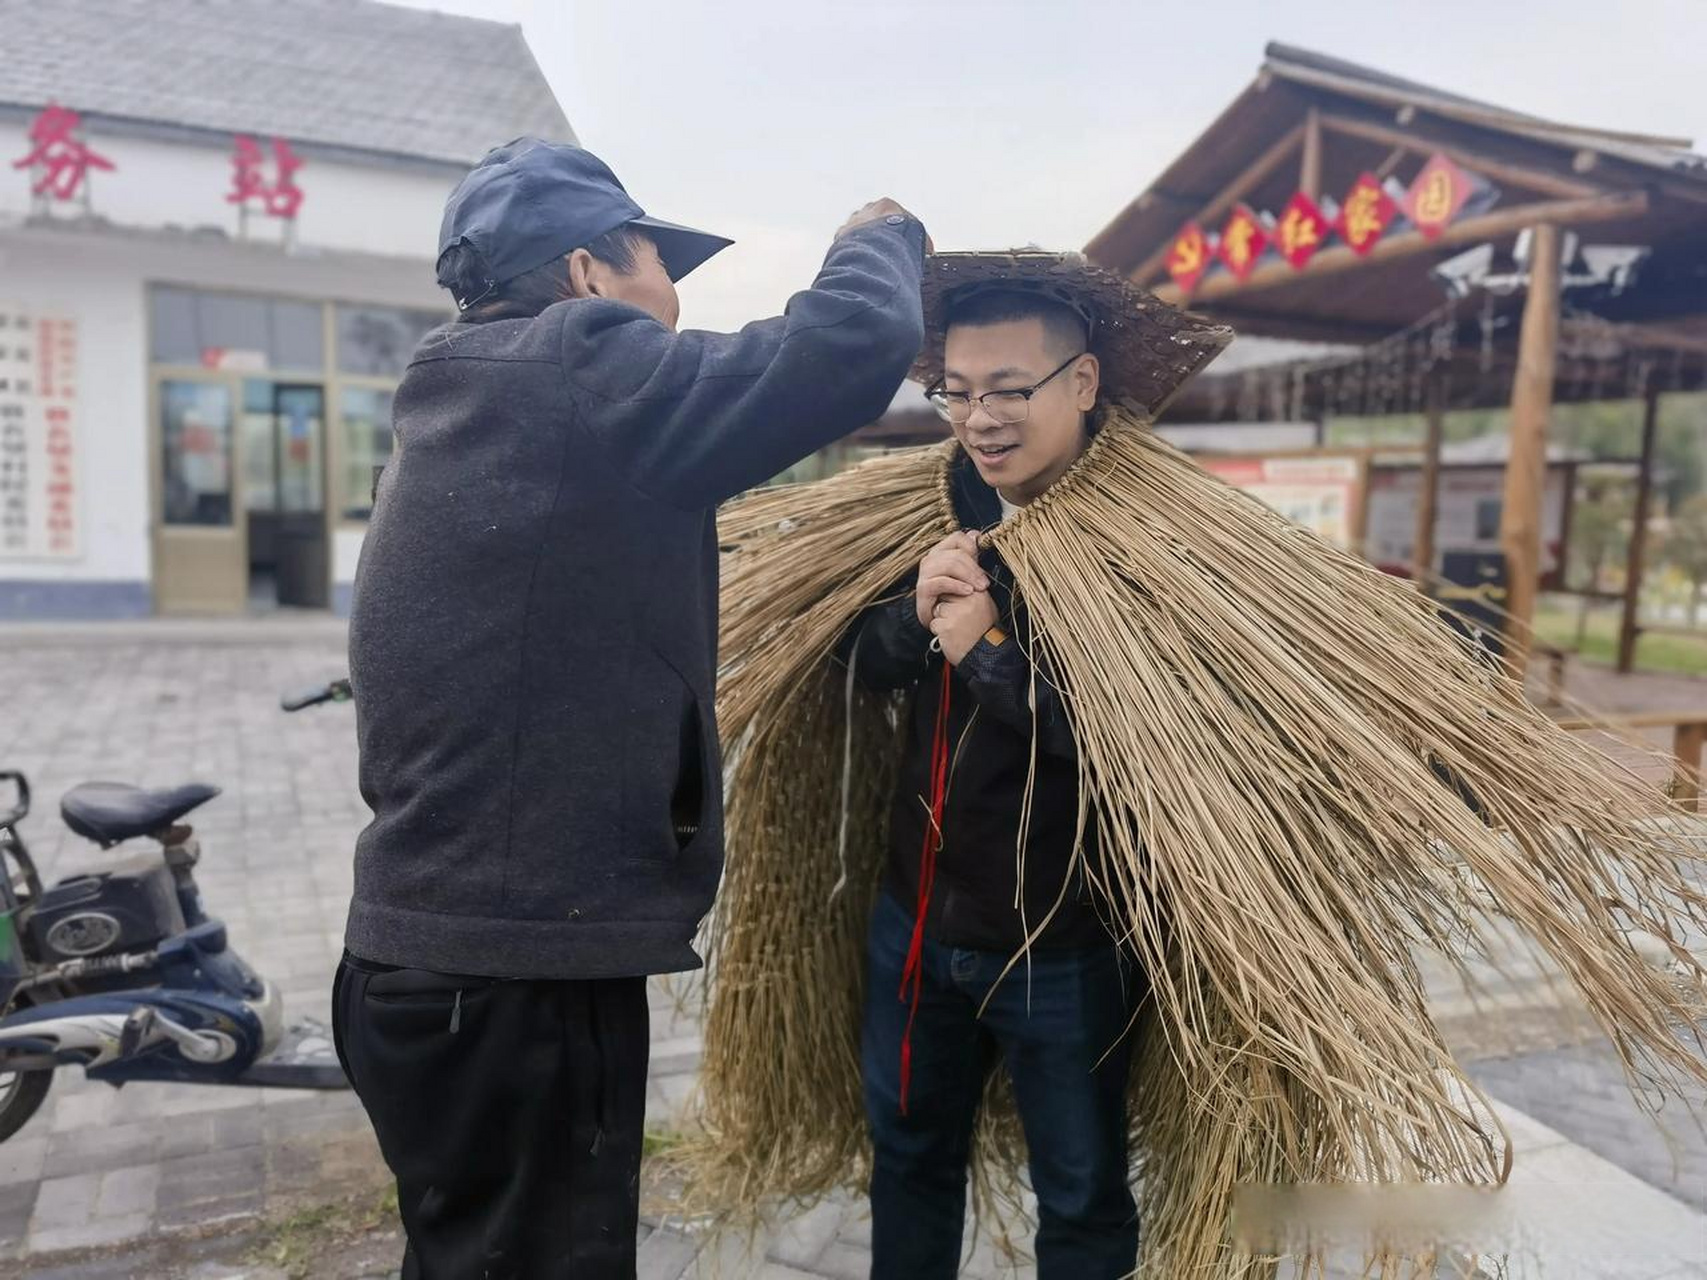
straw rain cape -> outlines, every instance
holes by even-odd
[[[1229,1243],[1229,1206],[1240,1183],[1426,1182],[1495,1186],[1509,1171],[1508,1143],[1432,1026],[1411,949],[1430,946],[1458,964],[1511,925],[1564,972],[1630,1065],[1664,1079],[1707,1079],[1707,1069],[1678,1031],[1701,1029],[1691,990],[1707,973],[1682,945],[1685,929],[1707,928],[1707,901],[1690,878],[1684,820],[1664,797],[1558,728],[1446,626],[1415,588],[1345,554],[1202,471],[1126,409],[1108,408],[1090,448],[1052,489],[985,537],[1010,568],[1077,734],[1086,822],[1096,824],[1100,854],[1086,866],[1114,928],[1147,969],[1154,993],[1141,1014],[1131,1096],[1143,1277],[1256,1277],[1275,1268]],[[880,457],[823,482],[757,492],[726,508],[720,716],[728,757],[727,873],[708,931],[701,1137],[685,1156],[692,1202],[753,1213],[766,1201],[863,1188],[869,1167],[858,1052],[866,922],[877,883],[900,742],[896,702],[856,687],[830,653],[857,614],[888,592],[955,523],[944,481],[956,444]],[[1002,1211],[1023,1166],[1023,1143],[999,1072],[987,1098],[973,1163],[979,1204]],[[1671,942],[1683,980],[1649,966],[1629,938],[1638,929]],[[1441,779],[1437,766],[1463,781],[1487,822]]]

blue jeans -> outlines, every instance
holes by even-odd
[[[906,1115],[900,1107],[900,1051],[910,1006],[898,996],[913,925],[911,913],[883,893],[874,912],[868,943],[869,982],[862,1042],[865,1103],[876,1155],[871,1189],[873,1280],[949,1280],[957,1274],[962,1246],[970,1141],[987,1073],[1000,1053],[1012,1078],[1040,1214],[1036,1250],[1039,1280],[1118,1280],[1136,1266],[1138,1223],[1128,1179],[1126,1094],[1132,1047],[1128,1026],[1141,994],[1134,967],[1115,949],[1033,954],[996,983],[1009,955],[951,948],[924,940],[920,1001],[912,1036],[912,1064]],[[981,1019],[978,1007],[995,987]]]

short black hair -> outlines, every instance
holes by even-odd
[[[571,297],[566,254],[497,284],[491,284],[484,256],[465,242],[448,248],[438,263],[438,280],[463,306],[461,319],[473,322],[538,315],[551,305]],[[639,255],[652,241],[642,230],[625,223],[584,246],[593,257],[623,275],[632,274],[638,266]]]
[[[945,316],[945,330],[960,325],[980,327],[1036,318],[1041,322],[1045,331],[1047,345],[1057,359],[1065,360],[1087,349],[1089,340],[1086,318],[1066,303],[1034,291],[996,288],[979,289],[959,298],[949,297]]]

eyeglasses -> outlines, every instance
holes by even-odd
[[[973,403],[980,404],[991,418],[1001,425],[1014,425],[1027,421],[1031,398],[1044,386],[1072,365],[1088,352],[1079,352],[1036,383],[1028,387],[990,391],[975,397],[966,392],[950,391],[939,385],[927,391],[927,396],[941,417],[957,426],[970,420]]]

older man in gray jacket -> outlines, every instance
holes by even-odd
[[[715,505],[882,414],[921,342],[922,225],[890,200],[867,205],[836,235],[816,281],[778,316],[729,335],[676,331],[675,281],[728,242],[645,216],[602,163],[585,150],[524,139],[491,153],[451,195],[441,238],[440,279],[456,297],[462,316],[424,339],[395,396],[396,453],[383,476],[358,575],[350,638],[364,794],[375,815],[357,844],[355,889],[333,1003],[340,1052],[399,1184],[409,1277],[632,1277],[648,1042],[645,975],[698,967],[691,939],[711,903],[722,867],[721,770],[714,711],[718,569]]]

